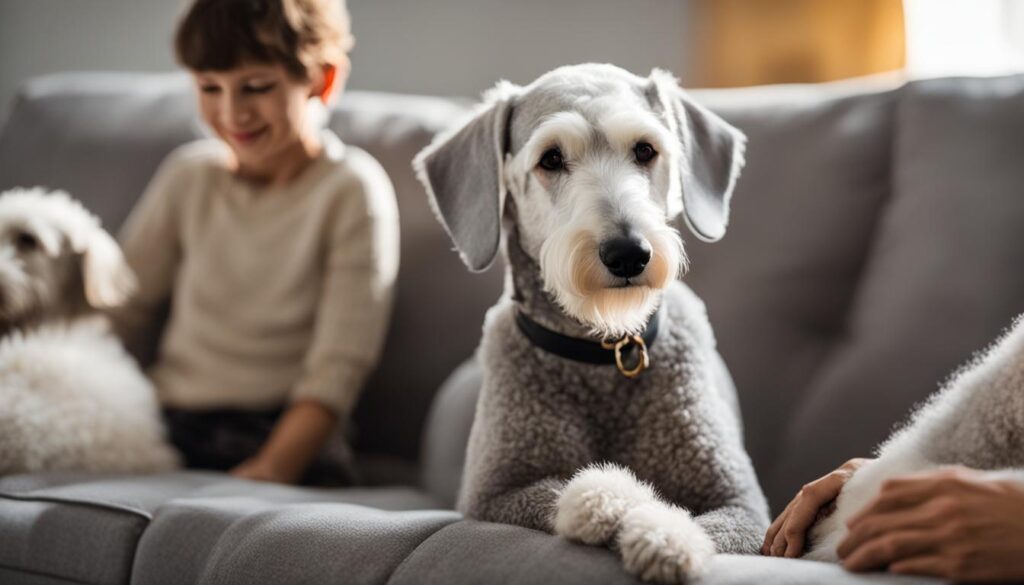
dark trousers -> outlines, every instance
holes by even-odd
[[[203,411],[165,408],[163,412],[170,442],[182,454],[186,468],[224,471],[228,471],[256,454],[269,437],[284,409],[276,409],[268,411],[214,410]],[[347,486],[355,483],[351,452],[341,435],[331,438],[307,469],[301,483],[307,485],[330,486]]]

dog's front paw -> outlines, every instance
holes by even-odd
[[[601,545],[610,541],[614,536],[622,519],[628,511],[639,505],[655,501],[655,496],[651,487],[637,479],[629,470],[613,464],[603,464],[586,467],[577,472],[559,494],[554,521],[555,534],[591,545]]]
[[[686,510],[659,502],[636,506],[622,518],[620,530],[616,541],[626,570],[646,581],[669,584],[683,583],[704,573],[715,550],[713,542]]]

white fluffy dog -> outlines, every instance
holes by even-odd
[[[10,191],[0,195],[0,475],[48,470],[121,471],[161,471],[177,466],[177,454],[165,443],[153,387],[119,343],[99,310],[123,303],[136,283],[114,239],[101,228],[99,220],[66,194],[34,189]]]
[[[838,562],[836,549],[847,533],[846,522],[877,495],[884,481],[897,476],[956,464],[1020,476],[1024,463],[1024,315],[1021,315],[1008,333],[977,359],[960,370],[945,387],[916,412],[909,423],[880,447],[877,459],[864,465],[849,479],[836,501],[836,510],[812,529],[810,552],[804,557],[816,560]]]

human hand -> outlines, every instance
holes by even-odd
[[[296,483],[299,479],[298,474],[291,470],[287,469],[266,455],[259,454],[250,458],[228,471],[233,476],[245,479],[289,484]]]
[[[761,551],[761,555],[794,558],[800,556],[803,552],[807,532],[813,524],[825,506],[836,499],[845,484],[855,471],[871,459],[856,458],[848,461],[836,470],[804,486],[771,525],[768,530]]]
[[[959,581],[1019,582],[1024,579],[1024,483],[994,472],[983,472],[960,467],[955,467],[909,475],[887,481],[876,498],[848,522],[849,534],[837,549],[845,567],[852,571],[880,570],[887,567],[892,572],[934,576]]]
[[[337,417],[328,409],[315,401],[303,400],[294,403],[281,415],[270,436],[257,454],[229,471],[232,475],[242,478],[282,483],[298,483],[310,462],[328,437]]]

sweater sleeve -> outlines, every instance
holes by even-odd
[[[324,279],[322,283],[312,342],[305,356],[303,372],[291,394],[291,400],[311,399],[322,403],[343,419],[351,413],[364,383],[378,361],[388,328],[399,259],[399,234],[398,215],[393,188],[383,169],[371,158],[347,184],[326,250]]]
[[[110,311],[109,315],[118,334],[132,354],[144,362],[152,351],[162,323],[163,310],[171,295],[176,271],[181,257],[178,204],[183,172],[180,151],[175,151],[164,160],[119,232],[118,239],[127,262],[137,277],[138,287],[136,293],[125,304]]]

